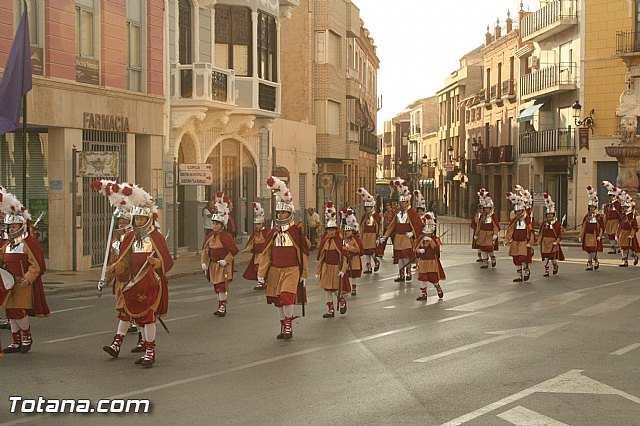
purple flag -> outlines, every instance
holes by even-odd
[[[26,7],[23,13],[9,54],[0,85],[0,135],[15,130],[19,125],[19,121],[21,102],[21,98],[31,90],[32,86],[32,66],[31,62],[29,29],[27,12]]]

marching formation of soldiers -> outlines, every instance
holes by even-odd
[[[347,298],[358,295],[358,281],[364,274],[378,273],[387,241],[393,243],[393,263],[399,265],[395,282],[412,281],[412,270],[416,270],[420,291],[417,301],[426,301],[429,282],[441,300],[445,295],[440,283],[447,278],[441,261],[442,247],[435,213],[427,211],[424,198],[418,190],[411,192],[405,180],[394,181],[398,194],[398,209],[387,208],[382,217],[376,210],[376,199],[364,188],[357,189],[364,203],[364,215],[358,220],[352,207],[338,211],[331,200],[324,205],[324,232],[318,246],[315,278],[326,297],[326,319],[347,314]],[[157,221],[157,207],[152,197],[139,185],[98,179],[91,188],[106,196],[114,210],[105,259],[98,287],[100,296],[104,286],[111,285],[117,314],[116,332],[111,343],[102,348],[110,356],[118,359],[126,333],[138,329],[138,341],[130,352],[142,354],[134,363],[145,368],[153,366],[156,358],[156,325],[168,313],[168,274],[174,264]],[[301,305],[304,317],[310,252],[302,224],[295,221],[293,196],[284,182],[273,175],[265,182],[276,198],[272,228],[265,226],[265,212],[259,203],[253,203],[254,229],[243,251],[252,255],[242,278],[256,282],[254,290],[265,290],[266,302],[277,309],[280,325],[276,339],[289,340],[293,339],[294,305]],[[27,353],[33,345],[29,316],[49,316],[41,277],[45,270],[44,257],[32,232],[34,225],[28,212],[14,195],[0,187],[0,306],[5,307],[12,340],[3,353]],[[545,217],[536,232],[533,214],[533,197],[527,189],[517,184],[505,197],[512,203],[512,215],[502,242],[508,249],[517,273],[514,282],[529,281],[536,247],[540,250],[544,277],[558,274],[560,261],[564,260],[562,246],[564,219],[558,220],[554,201],[549,194],[544,194]],[[604,180],[610,200],[599,213],[597,190],[587,186],[588,210],[582,222],[580,240],[587,257],[587,271],[599,270],[598,254],[603,251],[605,236],[611,245],[610,254],[622,254],[621,268],[638,264],[638,225],[633,197]],[[229,288],[233,278],[235,257],[239,252],[233,237],[226,229],[230,218],[229,197],[218,191],[213,197],[212,231],[205,237],[201,254],[201,264],[205,279],[212,284],[218,303],[214,315],[221,318],[227,316]],[[471,221],[471,248],[476,250],[481,269],[497,267],[496,252],[500,246],[501,227],[491,194],[483,188],[478,193],[478,209]],[[415,210],[410,204],[415,196]]]

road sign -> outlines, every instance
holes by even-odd
[[[183,163],[179,164],[178,177],[178,185],[212,185],[213,181],[213,165],[206,163]]]

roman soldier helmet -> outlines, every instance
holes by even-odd
[[[530,192],[530,191],[526,189],[522,186],[518,184],[514,185],[514,191],[520,196],[525,209],[531,208],[531,207],[533,203],[533,197]]]
[[[286,219],[280,219],[276,216],[274,219],[276,226],[283,231],[287,229],[294,222],[294,206],[292,196],[288,188],[284,182],[275,176],[272,176],[267,179],[267,187],[272,190],[276,197],[276,205],[275,210],[276,212],[285,211],[290,213]]]
[[[416,189],[413,193],[416,199],[416,209],[420,208],[424,211],[426,211],[426,202],[423,196],[420,191]]]
[[[133,219],[137,216],[147,217],[147,221],[142,226],[137,226],[133,220],[132,226],[137,238],[140,239],[147,237],[155,228],[155,219],[157,216],[157,208],[151,195],[145,191],[142,187],[136,184],[132,184],[132,185],[121,190],[131,194],[128,196],[132,207],[131,208],[130,213]]]
[[[114,209],[113,215],[115,220],[124,219],[130,223],[124,228],[116,228],[115,231],[118,235],[123,235],[132,229],[131,220],[132,222],[131,210],[132,206],[128,196],[132,194],[133,189],[132,184],[124,183],[119,184],[114,181],[104,179],[100,180],[92,181],[91,188],[99,192],[107,197],[111,205]]]
[[[215,194],[214,200],[215,208],[211,218],[212,220],[221,224],[226,227],[229,219],[230,211],[228,206],[229,202],[228,196],[225,196],[223,192],[219,191]]]
[[[0,201],[0,208],[4,214],[4,218],[3,222],[6,227],[5,233],[14,245],[20,242],[29,235],[29,231],[28,226],[31,220],[31,216],[27,210],[17,198],[16,196],[2,188],[0,194],[2,198]],[[13,232],[8,231],[8,225],[19,224],[21,225],[17,231]]]
[[[589,208],[594,207],[597,211],[598,209],[598,202],[597,190],[595,189],[590,185],[585,189],[587,190],[588,198],[588,206]]]
[[[264,210],[261,205],[261,203],[255,202],[252,204],[254,216],[254,224],[263,223],[265,222],[265,214]]]
[[[506,198],[512,203],[514,212],[520,212],[525,210],[524,200],[522,196],[516,193],[508,192],[506,194]]]
[[[478,211],[481,211],[483,207],[482,206],[482,201],[483,195],[480,195],[488,191],[485,190],[487,189],[482,188],[477,192],[478,202]]]
[[[436,231],[437,225],[433,212],[427,212],[425,215],[424,220],[424,224],[422,232],[428,235],[434,235]]]
[[[605,180],[606,181],[602,181],[602,186],[607,188],[608,194],[609,196],[613,196],[618,197],[622,191],[610,182]]]
[[[551,214],[555,215],[556,213],[555,202],[554,202],[549,194],[545,193],[543,197],[544,199],[544,203],[546,210],[546,214]]]
[[[358,189],[358,193],[362,195],[365,208],[366,207],[375,207],[376,203],[375,198],[363,187],[362,187]]]
[[[479,191],[480,203],[483,209],[485,208],[489,208],[493,209],[494,205],[490,192],[483,190]]]
[[[330,201],[325,204],[325,229],[334,228],[338,228],[337,219],[336,217],[337,213],[333,202]]]
[[[356,233],[359,231],[359,224],[355,216],[352,208],[345,208],[341,211],[342,223],[342,228],[344,232],[350,230]]]
[[[399,197],[399,201],[402,202],[410,202],[411,200],[411,192],[406,184],[406,181],[402,179],[397,179],[399,180],[394,181],[394,185],[398,187]]]
[[[635,203],[632,198],[630,194],[629,194],[625,191],[621,191],[620,197],[621,205],[625,209],[627,213],[631,213],[635,207]]]
[[[5,197],[7,197],[8,192],[0,185],[0,239],[5,238],[5,233],[6,225],[4,224],[5,210],[8,209],[8,205],[9,199]]]

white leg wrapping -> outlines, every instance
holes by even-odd
[[[283,305],[283,310],[286,317],[292,317],[293,315],[293,305],[285,305],[284,307]]]
[[[117,328],[117,334],[122,335],[126,335],[127,332],[129,327],[130,323],[129,321],[125,321],[119,320]]]
[[[217,294],[219,302],[220,301],[224,301],[227,300],[227,292],[220,292]]]
[[[420,284],[420,288],[422,289],[427,288],[427,282],[425,281],[421,281],[419,282]]]
[[[372,256],[370,255],[365,255],[365,264],[368,263],[370,264],[372,261]]]
[[[333,295],[332,291],[325,291],[325,296],[326,302],[332,302],[333,300]]]
[[[553,259],[552,262],[553,265],[558,265],[558,261],[555,259]]]
[[[481,258],[484,260],[488,260],[489,256],[490,255],[486,252],[482,251],[481,254]]]
[[[593,261],[593,257],[594,257],[593,253],[588,253],[588,261],[591,262]]]
[[[26,317],[25,318],[17,320],[16,321],[17,324],[21,330],[25,330],[29,329],[29,319],[30,318]]]
[[[17,332],[20,331],[20,328],[17,322],[17,320],[12,319],[8,319],[9,322],[12,334]]]
[[[548,267],[550,259],[551,258],[546,258],[544,259],[545,263],[545,267]]]
[[[277,307],[278,311],[280,320],[284,320],[285,319],[285,315],[283,307]]]
[[[145,331],[145,340],[151,342],[155,341],[156,337],[156,326],[155,322],[150,324],[146,324],[144,327]]]

